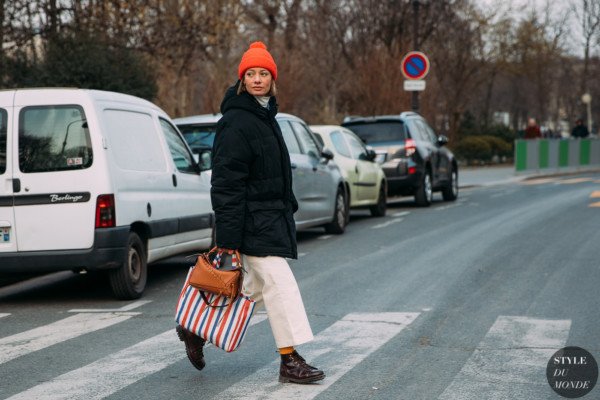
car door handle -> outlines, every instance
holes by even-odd
[[[292,169],[296,169],[297,167],[298,166],[294,163],[291,163],[291,167]]]
[[[12,179],[13,194],[14,193],[19,193],[21,190],[21,184],[20,179]]]
[[[358,165],[355,165],[355,171],[357,175],[359,172],[359,170]]]
[[[175,174],[173,174],[172,177],[172,182],[174,187],[177,187],[177,178]]]

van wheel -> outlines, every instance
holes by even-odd
[[[369,208],[370,212],[373,217],[382,217],[386,215],[387,201],[385,185],[382,182],[378,197],[377,203]]]
[[[347,222],[348,212],[348,204],[345,198],[344,192],[341,187],[337,190],[335,208],[333,219],[331,223],[325,225],[325,229],[327,233],[340,234],[344,233]]]
[[[432,186],[431,173],[427,169],[424,174],[420,184],[415,194],[415,200],[417,205],[421,207],[427,207],[431,204],[433,196],[433,190]]]
[[[109,276],[110,284],[114,294],[118,299],[125,300],[137,299],[141,296],[145,288],[147,279],[147,262],[144,244],[138,235],[132,231],[129,235],[127,250],[123,263],[119,268],[109,271]]]
[[[459,187],[458,186],[458,174],[456,168],[453,167],[450,176],[450,180],[447,186],[443,187],[442,194],[444,201],[453,201],[457,199]]]

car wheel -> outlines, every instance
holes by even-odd
[[[335,209],[333,219],[331,223],[325,225],[325,229],[327,233],[340,234],[344,233],[347,221],[348,209],[348,204],[345,198],[344,191],[339,187],[336,196]]]
[[[145,288],[147,279],[147,259],[144,245],[138,234],[131,232],[129,235],[127,249],[123,263],[119,268],[109,271],[109,278],[111,287],[114,294],[118,299],[127,300],[139,298],[142,294]]]
[[[426,207],[430,205],[432,201],[433,196],[433,192],[431,176],[430,172],[428,170],[424,173],[420,184],[415,194],[415,200],[417,205],[422,207]]]
[[[458,174],[456,168],[453,167],[450,176],[450,181],[447,186],[442,189],[442,196],[445,201],[453,201],[457,199],[459,190],[458,183]]]
[[[381,186],[376,204],[370,207],[370,212],[373,217],[381,217],[386,215],[387,203],[387,199],[385,186],[382,182]]]

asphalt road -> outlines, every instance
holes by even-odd
[[[370,218],[366,212],[356,211],[345,235],[326,235],[319,229],[299,233],[299,259],[290,262],[302,292],[316,340],[297,349],[312,363],[325,370],[328,377],[319,384],[303,386],[277,383],[278,366],[275,345],[264,313],[255,314],[254,323],[240,349],[230,355],[211,346],[206,349],[207,367],[199,373],[188,362],[174,331],[173,311],[190,260],[176,258],[151,267],[147,291],[141,302],[115,302],[103,277],[62,273],[0,287],[0,399],[169,399],[176,398],[211,399],[457,399],[560,399],[546,381],[546,365],[555,351],[567,345],[585,348],[600,362],[600,322],[598,318],[600,277],[600,173],[529,180],[462,190],[456,202],[444,203],[438,193],[431,208],[416,208],[408,198],[393,202],[385,218]],[[584,398],[600,399],[598,386]]]

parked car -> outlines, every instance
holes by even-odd
[[[389,196],[404,195],[413,195],[417,204],[421,206],[429,206],[432,201],[434,191],[441,191],[444,200],[449,201],[457,200],[458,194],[458,165],[453,153],[447,148],[448,138],[443,135],[436,135],[425,119],[415,112],[404,112],[399,115],[386,115],[370,117],[347,117],[342,124],[361,138],[363,142],[374,148],[377,154],[376,160],[380,163],[387,178]]]
[[[351,131],[344,127],[332,125],[311,125],[311,129],[321,140],[323,145],[334,152],[336,163],[340,168],[345,181],[346,189],[349,194],[349,202],[350,208],[368,208],[373,216],[384,216],[386,212],[387,194],[385,175],[379,164],[375,162],[376,152],[366,147],[360,139]]]
[[[348,192],[341,172],[336,163],[332,161],[334,156],[332,152],[323,148],[305,122],[299,118],[289,114],[279,113],[276,118],[282,132],[284,140],[290,154],[293,178],[293,190],[299,204],[299,209],[294,215],[296,226],[298,230],[310,228],[323,225],[328,233],[343,233],[349,220]],[[212,137],[203,137],[202,141],[206,143],[213,143],[217,123],[221,115],[215,114],[180,118],[173,120],[196,152],[201,159],[208,150],[201,147],[194,147],[195,140],[199,135],[211,132]]]
[[[208,249],[213,242],[214,218],[211,205],[209,177],[200,171],[187,144],[165,112],[150,102],[133,96],[103,91],[75,89],[18,89],[0,92],[0,144],[3,156],[0,161],[0,273],[50,272],[64,270],[107,270],[114,295],[120,299],[132,299],[141,296],[146,284],[148,263],[180,253]]]
[[[173,119],[192,151],[196,160],[200,165],[203,170],[211,170],[211,160],[212,148],[215,136],[217,123],[221,116],[219,113]]]

